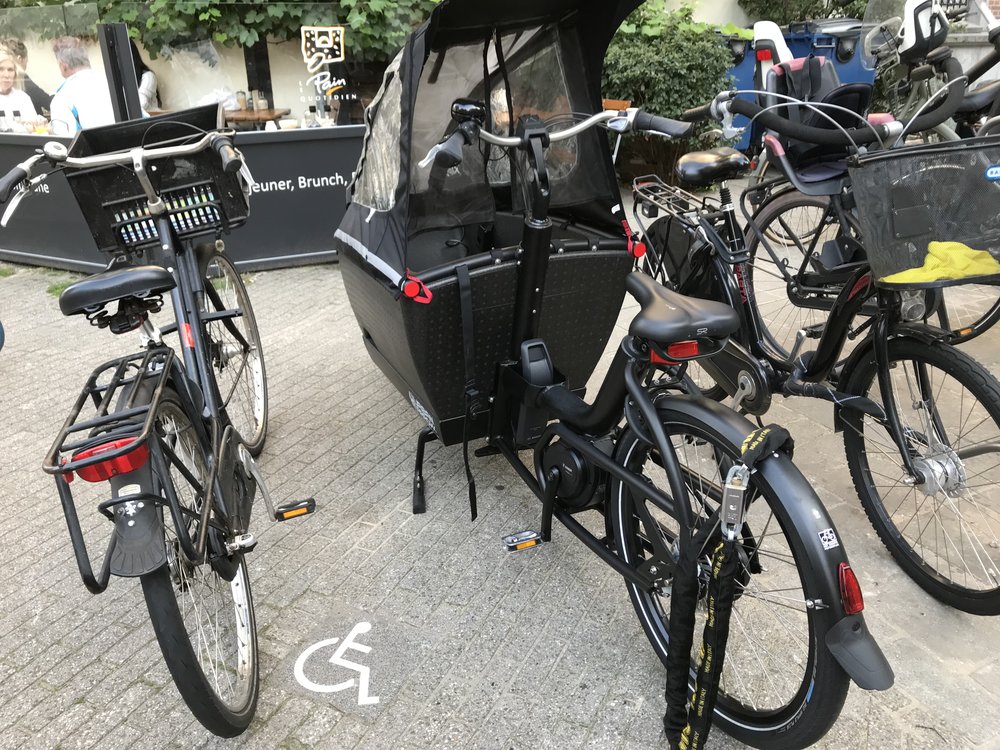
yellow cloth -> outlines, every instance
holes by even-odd
[[[1000,274],[1000,263],[987,251],[975,250],[959,242],[948,241],[944,242],[929,242],[928,253],[921,267],[909,269],[882,277],[881,281],[889,283],[925,283],[941,280]]]

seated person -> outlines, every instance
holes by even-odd
[[[36,113],[40,115],[47,115],[50,107],[51,95],[45,91],[29,77],[26,71],[28,60],[28,54],[26,46],[22,40],[13,37],[0,42],[4,46],[8,48],[14,55],[23,83],[20,88],[30,97]]]
[[[73,135],[79,130],[113,123],[115,119],[109,87],[104,76],[92,69],[88,53],[81,39],[67,36],[54,40],[53,49],[62,75],[65,79],[52,98],[51,109],[51,133],[58,135]]]
[[[34,118],[37,114],[31,99],[18,85],[21,81],[20,73],[16,63],[14,51],[5,46],[0,45],[0,112],[4,113],[7,118],[13,118],[15,111],[21,118]]]

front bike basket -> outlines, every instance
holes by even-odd
[[[225,173],[214,149],[208,148],[192,155],[151,162],[146,169],[150,180],[167,207],[167,213],[176,232],[182,238],[225,232],[243,224],[249,215],[249,203],[240,175]],[[119,166],[67,171],[66,177],[100,251],[117,254],[122,251],[137,252],[160,245],[155,222],[148,212],[146,195],[133,171]],[[79,131],[70,147],[69,156],[80,157],[126,150],[131,148],[179,145],[199,139],[206,132],[220,129],[223,124],[221,105],[213,104],[186,110]]]
[[[1000,135],[938,144],[923,144],[867,154],[851,159],[849,167],[864,244],[876,284],[890,288],[928,288],[970,283],[1000,283]]]

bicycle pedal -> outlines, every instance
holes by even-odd
[[[540,545],[543,541],[540,533],[532,530],[527,530],[504,536],[503,540],[508,551],[518,551]]]
[[[275,520],[282,521],[312,513],[316,510],[316,503],[314,498],[309,498],[299,501],[293,501],[280,505],[275,508],[274,515]]]
[[[255,537],[250,533],[236,535],[232,541],[226,543],[226,549],[228,554],[233,554],[237,552],[250,552],[255,548],[257,541]]]

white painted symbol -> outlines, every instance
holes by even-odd
[[[819,532],[819,537],[822,545],[825,550],[833,549],[840,546],[833,528],[829,529],[826,529]]]
[[[368,667],[347,660],[342,657],[349,648],[367,654],[372,650],[370,646],[353,642],[356,636],[369,632],[373,626],[368,622],[359,622],[335,650],[328,662],[358,673],[358,677],[333,685],[327,685],[315,682],[306,677],[304,670],[305,663],[313,653],[321,649],[336,644],[340,638],[325,639],[310,646],[296,659],[294,671],[297,681],[304,687],[315,692],[324,693],[338,692],[352,687],[357,683],[359,688],[358,705],[378,704],[379,700],[378,696],[370,696],[368,692],[369,688],[370,671]]]

